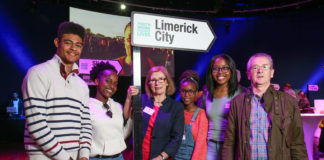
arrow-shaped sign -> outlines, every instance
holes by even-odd
[[[215,41],[216,37],[208,21],[188,19],[175,17],[171,17],[163,15],[152,14],[136,12],[132,12],[132,45],[140,47],[166,48],[181,50],[201,51],[208,52],[214,41]]]

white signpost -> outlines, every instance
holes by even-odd
[[[132,12],[132,45],[135,46],[142,47],[165,48],[175,49],[180,50],[203,51],[208,52],[213,43],[216,38],[215,34],[210,26],[208,21],[187,19],[167,16],[163,15],[150,14],[137,12]]]
[[[142,125],[141,92],[141,72],[140,47],[165,48],[180,50],[198,51],[203,52],[208,52],[216,38],[216,37],[208,21],[188,19],[185,18],[173,17],[162,15],[152,14],[137,12],[132,12],[131,22],[132,32],[131,30],[132,36],[131,37],[133,49],[133,85],[139,89],[139,94],[133,97],[133,118],[134,122],[133,133],[134,143],[133,141],[134,149],[134,159],[142,159],[142,147],[141,140],[143,135],[141,135],[142,131]]]

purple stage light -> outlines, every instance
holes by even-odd
[[[36,64],[35,59],[32,54],[29,50],[28,48],[22,40],[18,31],[15,26],[12,22],[10,17],[7,14],[3,8],[0,8],[0,20],[1,18],[0,28],[1,32],[0,33],[0,47],[5,57],[6,57],[13,63],[23,72],[27,72],[27,70],[32,66]]]

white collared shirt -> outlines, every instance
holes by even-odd
[[[92,127],[92,143],[90,157],[98,155],[106,155],[104,156],[114,155],[120,153],[127,148],[124,140],[130,133],[132,129],[132,119],[128,120],[126,125],[124,126],[123,114],[122,105],[110,98],[108,100],[107,104],[109,105],[112,112],[112,119],[106,114],[107,110],[103,105],[101,101],[90,97],[89,102],[90,112]]]

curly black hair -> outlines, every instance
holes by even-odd
[[[100,63],[96,63],[92,68],[90,72],[90,77],[92,81],[96,81],[95,80],[103,70],[109,70],[114,71],[117,75],[117,71],[113,65],[112,65],[108,62],[98,62]]]

